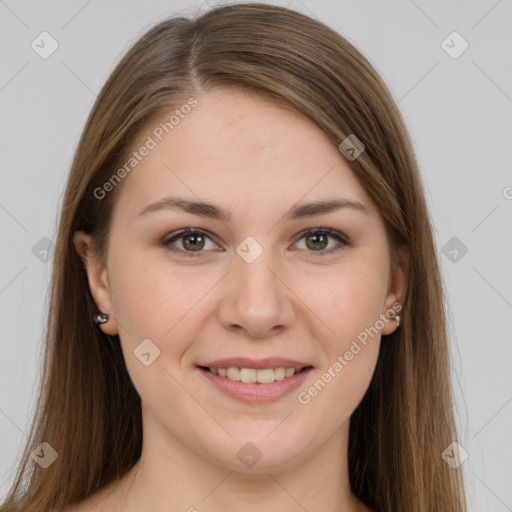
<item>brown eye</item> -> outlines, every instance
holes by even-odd
[[[328,241],[328,236],[323,233],[312,233],[305,236],[306,244],[309,249],[316,250],[323,250],[327,247]]]
[[[181,254],[187,256],[199,256],[208,249],[214,249],[218,247],[213,241],[212,238],[202,231],[193,229],[186,229],[177,233],[173,236],[163,241],[162,244],[172,252]],[[210,242],[211,246],[207,246],[208,241]]]
[[[162,245],[168,248],[171,252],[188,257],[200,256],[209,249],[217,250],[219,246],[213,242],[213,238],[202,230],[188,228],[177,233],[173,236],[163,241]],[[338,231],[328,228],[312,229],[305,231],[302,236],[296,244],[304,239],[307,253],[312,256],[325,256],[339,251],[346,247],[352,247],[353,245],[347,237]],[[332,247],[328,248],[330,239],[338,241]],[[208,248],[208,243],[212,244]]]
[[[182,236],[182,243],[186,250],[199,251],[203,248],[205,243],[203,235],[196,233],[186,235]]]
[[[299,242],[304,239],[307,252],[312,256],[325,256],[339,251],[346,247],[352,247],[353,245],[347,237],[338,231],[328,228],[321,229],[312,229],[305,232],[299,240]],[[335,239],[338,243],[329,248],[329,239]]]

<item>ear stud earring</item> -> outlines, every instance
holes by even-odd
[[[109,318],[108,314],[103,313],[99,313],[95,318],[95,321],[98,326],[107,322],[108,322]]]
[[[397,328],[400,327],[400,319],[401,319],[400,315],[395,314],[390,318],[396,320],[397,326]]]

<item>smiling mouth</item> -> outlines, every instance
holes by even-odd
[[[287,367],[265,368],[261,368],[231,367],[223,368],[199,366],[201,370],[227,379],[231,381],[251,384],[269,384],[277,381],[281,381],[312,368],[312,366],[307,366],[300,368]]]

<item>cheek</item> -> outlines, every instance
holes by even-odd
[[[195,339],[202,328],[201,320],[202,302],[198,302],[211,286],[208,279],[190,276],[170,268],[168,264],[154,259],[145,261],[142,251],[138,256],[134,254],[126,258],[116,268],[115,277],[112,284],[116,299],[114,303],[115,312],[120,324],[119,330],[123,354],[128,371],[136,389],[150,407],[158,407],[158,397],[172,395],[176,401],[181,395],[180,388],[175,379],[181,380],[181,370],[179,366],[191,340]],[[184,396],[184,406],[188,405]]]
[[[142,396],[149,397],[157,395],[163,390],[180,394],[180,389],[173,377],[181,380],[184,370],[190,363],[189,352],[195,341],[200,338],[215,309],[213,288],[226,271],[212,269],[208,270],[184,266],[180,269],[176,265],[172,265],[165,257],[146,251],[139,251],[128,256],[116,268],[113,286],[116,292],[115,312],[122,325],[119,329],[123,353],[128,370],[137,389]],[[156,346],[155,353],[160,354],[147,368],[136,356],[141,350],[143,341],[149,339]]]
[[[333,418],[348,417],[362,398],[371,380],[379,354],[381,325],[379,321],[385,299],[388,280],[387,261],[374,257],[375,251],[354,253],[354,258],[347,258],[342,265],[332,269],[329,273],[317,273],[315,280],[311,277],[305,278],[303,284],[303,293],[308,289],[306,302],[311,309],[322,321],[316,336],[323,352],[322,367],[312,389],[305,390],[308,396],[321,408],[321,404],[332,403],[340,403],[340,408],[332,412]],[[316,285],[307,287],[313,280]]]
[[[361,259],[333,269],[328,272],[317,273],[316,277],[306,276],[302,279],[302,293],[308,306],[322,321],[328,334],[329,343],[333,345],[330,352],[334,349],[342,348],[346,342],[356,337],[361,332],[375,324],[383,310],[387,286],[387,275],[383,264],[367,264]]]
[[[172,266],[166,258],[164,253],[155,255],[155,249],[147,251],[133,251],[123,258],[117,257],[118,263],[112,265],[114,269],[113,288],[116,298],[114,307],[119,318],[127,327],[127,331],[148,337],[153,336],[158,339],[162,339],[181,319],[185,319],[192,306],[207,292],[209,279],[188,273]]]
[[[334,430],[353,413],[363,397],[372,378],[379,353],[380,343],[380,329],[376,328],[385,294],[385,288],[379,280],[384,278],[375,271],[365,272],[359,266],[358,271],[342,271],[334,273],[329,280],[325,280],[323,289],[318,288],[308,299],[308,306],[321,318],[323,327],[321,337],[319,329],[315,336],[319,343],[323,354],[322,363],[313,381],[309,382],[307,387],[301,389],[302,394],[298,396],[298,400],[311,414],[311,421],[317,424],[315,428],[322,428],[323,421],[325,428]]]

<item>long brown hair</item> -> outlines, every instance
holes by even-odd
[[[112,208],[123,182],[100,200],[94,194],[123,162],[134,141],[149,120],[178,106],[187,98],[218,86],[260,93],[283,106],[298,111],[315,123],[336,147],[351,133],[366,145],[362,155],[347,162],[380,211],[386,227],[392,252],[401,243],[407,247],[410,258],[407,293],[402,312],[402,326],[382,343],[375,373],[365,396],[351,417],[348,455],[350,482],[354,494],[372,509],[384,512],[461,512],[467,510],[462,473],[444,462],[441,452],[457,438],[453,407],[442,282],[420,175],[406,127],[388,89],[367,59],[339,34],[323,24],[290,9],[255,3],[217,7],[193,19],[178,16],[159,23],[135,43],[114,70],[97,98],[77,148],[63,200],[55,251],[40,394],[29,437],[14,483],[1,509],[6,512],[48,512],[82,500],[125,473],[139,460],[142,444],[141,402],[127,372],[117,335],[107,337],[92,321],[97,310],[88,285],[85,269],[72,241],[72,234],[80,229],[92,234],[100,255],[106,256]],[[41,442],[47,442],[59,453],[56,461],[44,470],[29,456]]]

